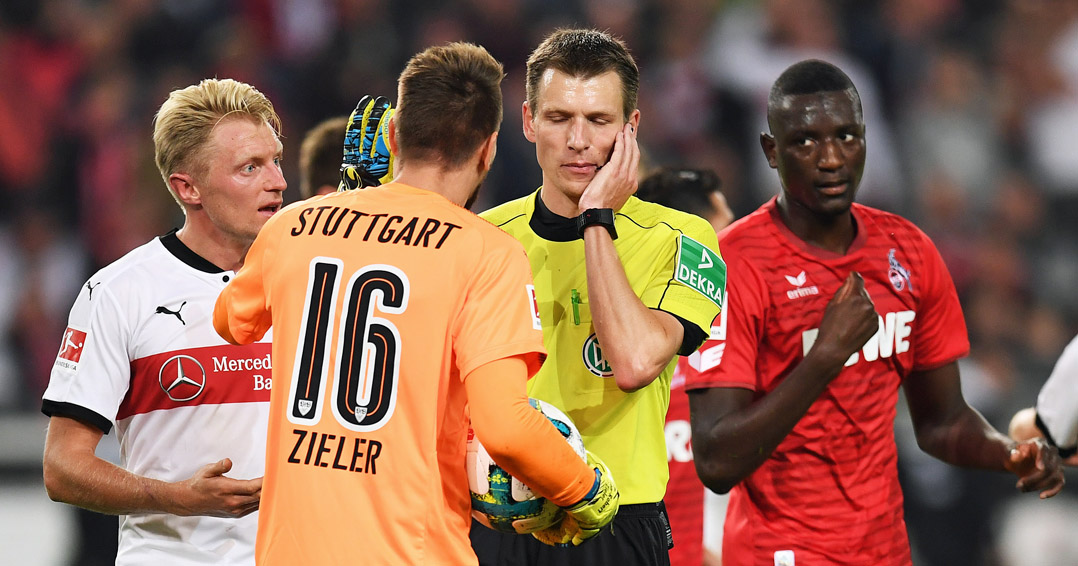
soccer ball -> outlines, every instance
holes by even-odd
[[[530,488],[494,462],[472,431],[469,431],[467,450],[467,465],[473,517],[482,524],[500,532],[526,534],[550,527],[562,519],[564,511],[553,503],[534,494]],[[535,399],[529,399],[529,405],[544,414],[582,459],[587,460],[581,435],[570,419],[560,410],[548,403]]]

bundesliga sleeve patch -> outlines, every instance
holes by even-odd
[[[726,265],[722,258],[699,242],[686,235],[681,234],[678,241],[678,252],[674,279],[697,291],[709,299],[718,307],[722,306],[726,280]]]
[[[69,327],[65,331],[55,364],[70,370],[76,369],[82,353],[87,334],[80,330]]]
[[[533,329],[538,330],[542,330],[542,326],[540,316],[538,303],[534,285],[528,284],[526,287],[529,302],[533,325]]]

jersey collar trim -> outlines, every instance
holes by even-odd
[[[535,193],[535,204],[534,211],[529,221],[530,228],[540,237],[547,240],[558,242],[567,242],[580,239],[577,231],[575,219],[563,217],[553,212],[546,206],[541,197],[541,189]]]
[[[182,262],[191,267],[199,271],[212,274],[222,273],[225,271],[196,253],[184,244],[177,236],[177,228],[173,230],[159,237],[160,242],[170,253]]]
[[[833,260],[849,256],[859,251],[864,245],[867,239],[867,233],[870,227],[856,203],[851,205],[851,211],[857,231],[853,241],[844,254],[837,254],[833,252],[813,245],[801,239],[788,228],[782,218],[777,205],[777,197],[773,197],[765,205],[775,228],[784,239],[803,253],[825,260]]]

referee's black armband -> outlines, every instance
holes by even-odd
[[[697,325],[673,313],[660,309],[656,309],[671,315],[681,324],[684,330],[682,343],[677,352],[678,356],[689,356],[698,349],[709,336],[706,332]]]

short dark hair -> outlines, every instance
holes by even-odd
[[[488,137],[499,129],[502,119],[502,101],[501,82],[504,78],[503,66],[483,47],[466,42],[454,42],[441,46],[430,47],[411,58],[398,79],[398,104],[394,116],[401,160],[412,158],[441,161],[447,166],[454,167],[462,165]]]
[[[309,130],[301,143],[299,154],[300,195],[303,200],[313,196],[318,188],[326,185],[337,186],[341,177],[339,171],[343,158],[343,143],[348,120],[348,116],[339,116],[324,120]]]
[[[711,194],[721,189],[721,181],[716,172],[710,169],[700,169],[663,167],[646,176],[640,183],[636,196],[640,199],[699,216],[707,218],[716,212],[711,200]]]
[[[531,54],[527,62],[526,79],[527,102],[534,113],[538,111],[538,93],[542,76],[549,67],[574,77],[591,78],[612,71],[616,72],[621,81],[624,117],[626,121],[636,108],[640,81],[639,70],[625,43],[607,32],[590,29],[558,29],[548,36]]]
[[[787,96],[832,92],[849,91],[853,96],[858,114],[861,114],[861,102],[859,94],[854,84],[847,74],[836,66],[828,62],[816,59],[810,59],[801,61],[790,66],[780,75],[771,88],[768,99],[768,117],[780,106],[783,98]]]

